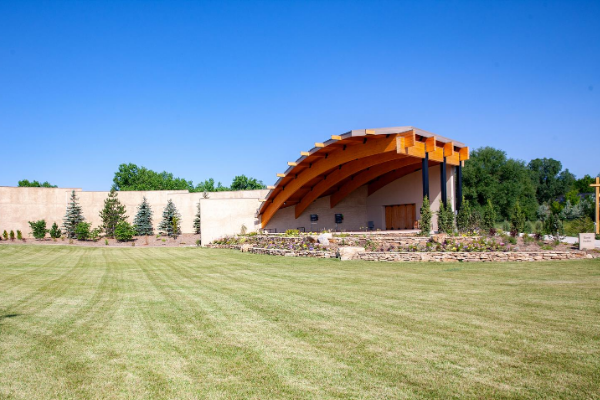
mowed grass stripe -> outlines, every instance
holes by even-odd
[[[599,367],[600,264],[596,261],[524,264],[387,264],[258,256],[229,251],[202,249],[143,249],[87,248],[27,246],[0,246],[0,339],[0,398],[437,398],[441,397],[506,398],[598,398]],[[25,247],[27,251],[14,251],[11,247]]]

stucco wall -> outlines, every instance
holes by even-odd
[[[374,221],[374,229],[385,230],[385,205],[416,204],[417,219],[419,219],[418,211],[422,206],[422,171],[417,171],[393,182],[368,197],[368,186],[366,184],[352,193],[337,205],[334,209],[330,209],[330,196],[323,197],[311,204],[299,218],[295,219],[294,206],[284,208],[278,211],[267,225],[265,229],[274,229],[278,232],[283,232],[287,229],[295,229],[303,226],[306,231],[320,231],[324,229],[343,231],[358,231],[368,226],[368,221]],[[438,210],[441,196],[440,165],[429,168],[430,195],[432,200],[431,208],[434,212]],[[454,167],[447,165],[447,193],[448,199],[454,210]],[[344,214],[344,222],[336,227],[333,216],[338,213]],[[315,225],[310,222],[310,214],[318,214],[319,220]],[[437,218],[434,213],[433,222],[433,229],[437,231]]]
[[[295,229],[300,227],[304,227],[306,232],[312,231],[317,232],[325,229],[332,230],[336,230],[335,218],[335,214],[343,214],[344,218],[343,223],[337,226],[337,231],[358,231],[362,227],[367,227],[367,189],[365,185],[352,193],[343,200],[333,209],[330,208],[330,196],[320,198],[310,205],[298,219],[295,219],[295,206],[280,209],[273,217],[265,228],[268,229],[275,229],[279,232],[283,232],[287,229]],[[316,224],[311,223],[310,218],[310,214],[318,214],[318,220]]]
[[[419,210],[422,206],[422,171],[419,170],[395,181],[377,191],[367,198],[367,213],[368,221],[373,221],[376,229],[385,230],[385,205],[408,204],[416,204],[417,219],[420,219],[419,214]],[[441,200],[441,185],[440,176],[441,166],[429,167],[429,190],[431,199],[431,208],[435,213],[439,209],[439,205]],[[454,210],[454,167],[447,165],[447,197]],[[432,224],[432,229],[437,231],[437,217],[434,213]]]
[[[72,190],[75,190],[87,222],[91,222],[94,227],[101,225],[99,213],[109,192],[86,192],[79,189],[51,188],[34,188],[0,187],[0,231],[21,230],[25,237],[30,237],[30,228],[27,222],[41,219],[45,219],[49,228],[55,222],[62,226],[62,222],[70,196]],[[118,192],[119,199],[126,208],[129,222],[133,222],[137,207],[145,195],[153,211],[153,222],[156,230],[161,218],[162,212],[169,198],[173,201],[182,217],[181,223],[182,233],[192,233],[194,220],[198,201],[210,203],[213,208],[220,202],[224,202],[220,210],[225,213],[229,205],[233,205],[232,200],[237,200],[237,216],[245,222],[249,218],[255,218],[255,213],[258,206],[258,199],[263,198],[268,191],[264,190],[249,191],[223,192],[209,193],[209,199],[202,199],[202,193],[190,193],[186,191],[128,191]],[[213,219],[220,221],[220,231],[229,234],[238,233],[241,224],[233,221],[228,226],[219,214],[211,213],[206,215],[202,222],[208,226],[212,223]],[[240,204],[251,204],[253,209],[249,206],[240,206]],[[254,225],[248,225],[249,231],[253,229]]]

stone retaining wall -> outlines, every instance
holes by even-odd
[[[575,251],[546,251],[524,252],[369,252],[357,253],[353,258],[366,261],[399,262],[518,262],[523,261],[527,262],[592,258],[600,258],[600,254],[593,255],[586,252],[573,250]],[[335,258],[339,255],[334,251],[322,251],[273,249],[258,247],[251,247],[247,245],[208,245],[212,248],[224,248],[235,249],[255,254],[301,257],[326,258]]]
[[[590,258],[594,257],[582,251],[572,251],[568,252],[556,251],[540,251],[538,252],[366,252],[357,255],[357,258],[366,261],[378,261],[399,262],[408,261],[431,262],[498,262],[507,261],[514,262],[525,261],[530,262],[537,261],[560,260]]]

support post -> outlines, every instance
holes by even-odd
[[[459,161],[459,165],[457,167],[457,176],[458,174],[457,182],[458,180],[457,187],[457,193],[456,206],[458,212],[461,209],[462,205],[463,194],[462,189],[462,161]]]
[[[441,169],[440,173],[441,179],[441,199],[445,207],[447,206],[447,178],[446,157],[443,157],[443,161],[440,167]]]
[[[422,180],[423,194],[423,198],[426,197],[431,201],[429,194],[429,181],[428,162],[429,156],[428,158],[428,153],[425,153],[425,157],[422,160]]]
[[[596,179],[595,184],[591,184],[590,186],[595,188],[595,234],[598,235],[600,234],[600,177],[596,177]]]

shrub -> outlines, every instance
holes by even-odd
[[[560,236],[563,235],[563,225],[562,221],[557,213],[553,213],[548,217],[544,223],[544,232],[549,235],[555,240],[559,240]]]
[[[505,232],[509,232],[511,230],[510,223],[506,220],[502,222],[501,226],[503,231]]]
[[[119,241],[128,241],[132,240],[134,235],[135,235],[135,230],[133,226],[127,222],[126,221],[122,221],[117,224],[115,231],[115,238]]]
[[[529,244],[534,242],[535,240],[534,238],[527,234],[526,234],[524,235],[523,236],[523,241],[525,244]]]
[[[438,219],[438,232],[443,233],[452,233],[454,230],[454,214],[450,206],[445,206],[442,202],[437,213]]]
[[[54,222],[49,232],[51,238],[56,239],[61,237],[62,233],[58,226],[56,222]]]
[[[13,230],[11,230],[9,236],[10,234],[10,240],[14,240],[15,238],[15,234]]]
[[[3,234],[4,240],[8,240],[8,233],[5,229],[3,232]]]
[[[79,240],[86,240],[90,237],[91,233],[90,231],[91,225],[91,223],[84,222],[80,222],[76,225],[75,230],[75,237]]]
[[[534,233],[533,232],[533,226],[531,222],[529,221],[528,220],[525,224],[525,225],[523,233],[528,234]]]
[[[96,241],[99,239],[100,235],[102,232],[102,228],[98,227],[96,228],[95,228],[90,231],[90,238],[91,240]]]
[[[420,216],[421,236],[429,236],[431,231],[431,226],[432,214],[429,200],[426,195],[423,200],[423,204],[420,210]]]
[[[299,236],[299,230],[297,229],[289,229],[285,231],[285,236]]]
[[[570,236],[574,236],[580,233],[585,233],[594,232],[595,225],[591,218],[590,219],[588,216],[576,219],[565,224],[565,234]]]
[[[107,240],[105,237],[105,245],[108,246],[109,244],[108,238]]]
[[[28,224],[29,224],[32,231],[32,236],[33,234],[34,238],[39,240],[44,238],[46,234],[48,231],[46,228],[46,221],[42,219],[43,220],[33,221],[29,221]]]
[[[19,240],[23,240],[22,233],[20,230],[17,230],[17,239]]]

